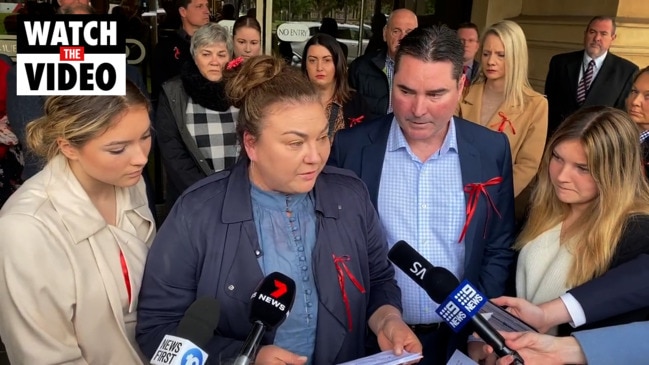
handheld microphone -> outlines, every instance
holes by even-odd
[[[214,336],[214,332],[217,327],[220,315],[220,305],[216,299],[208,297],[198,298],[194,303],[192,303],[185,313],[179,324],[176,332],[177,336],[169,335],[165,335],[158,348],[154,354],[150,363],[154,365],[205,365],[208,354],[199,347],[205,345]]]
[[[470,321],[476,333],[490,346],[499,357],[510,355],[514,356],[514,364],[519,365],[525,364],[523,360],[517,352],[507,347],[504,339],[488,322],[478,311],[487,301],[486,296],[481,293],[466,280],[460,284],[457,278],[449,271],[442,267],[435,267],[405,241],[399,241],[388,251],[388,258],[414,281],[423,288],[432,300],[440,304],[436,312],[457,333]]]
[[[280,272],[273,272],[264,278],[253,293],[251,297],[250,320],[253,324],[253,328],[241,349],[239,354],[235,360],[234,365],[248,365],[254,360],[255,352],[266,330],[270,330],[280,325],[288,316],[294,302],[296,291],[295,281]]]

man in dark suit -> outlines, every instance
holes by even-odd
[[[466,77],[465,86],[469,86],[477,76],[479,69],[479,63],[475,59],[477,53],[480,46],[479,39],[479,33],[477,25],[473,23],[463,23],[458,26],[457,34],[464,47],[464,59],[463,70]]]
[[[368,120],[391,112],[390,93],[394,70],[394,60],[399,44],[403,37],[418,26],[417,15],[408,9],[402,8],[392,12],[383,31],[383,38],[386,42],[387,49],[372,52],[359,57],[352,62],[349,68],[349,85],[364,97],[369,109]]]
[[[578,109],[585,106],[602,105],[624,109],[625,101],[631,87],[634,74],[638,71],[638,67],[629,61],[609,52],[609,48],[616,37],[616,27],[614,18],[603,16],[597,16],[590,21],[584,33],[584,50],[556,55],[551,60],[545,86],[545,93],[548,99],[549,111],[548,136],[550,136],[563,120]]]
[[[401,41],[395,60],[394,86],[392,92],[394,113],[338,133],[332,147],[329,163],[354,171],[367,185],[371,199],[380,216],[391,247],[399,240],[407,241],[434,265],[446,267],[460,279],[466,278],[476,284],[489,297],[501,295],[504,291],[513,252],[510,248],[514,237],[512,160],[506,136],[453,116],[464,86],[463,63],[463,47],[456,33],[447,27],[416,28]],[[397,269],[396,279],[402,290],[403,317],[419,337],[424,349],[423,365],[446,363],[448,350],[465,343],[445,326],[440,326],[441,318],[433,312],[437,305],[404,273]]]

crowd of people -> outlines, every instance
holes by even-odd
[[[404,239],[429,262],[473,283],[482,293],[539,331],[501,334],[528,364],[583,364],[638,363],[647,358],[638,342],[649,327],[649,102],[649,72],[608,51],[616,36],[615,18],[595,16],[584,30],[584,49],[552,57],[543,95],[529,86],[527,41],[520,25],[507,19],[487,27],[481,36],[476,25],[418,27],[418,17],[408,9],[395,9],[382,29],[383,42],[348,65],[346,51],[325,27],[305,44],[300,68],[279,57],[261,54],[261,26],[252,13],[234,20],[231,30],[211,21],[207,0],[183,0],[177,5],[181,26],[156,46],[151,88],[157,103],[153,106],[141,75],[130,68],[124,96],[53,96],[48,98],[16,95],[16,67],[6,63],[6,117],[16,134],[2,132],[0,164],[9,156],[20,163],[25,148],[25,170],[4,187],[0,219],[0,335],[12,364],[148,364],[165,335],[178,333],[183,316],[197,299],[210,296],[220,303],[220,319],[209,341],[198,345],[213,358],[237,356],[253,326],[249,319],[251,295],[264,277],[277,271],[295,280],[296,298],[284,323],[263,335],[254,364],[337,364],[384,351],[421,353],[420,365],[444,364],[457,349],[479,362],[513,364],[511,355],[497,359],[492,348],[471,335],[470,327],[457,333],[445,324],[428,292],[388,260],[388,249]],[[169,215],[156,216],[147,169],[149,152],[155,142],[165,172],[164,195]],[[86,3],[63,4],[61,14],[91,13]],[[605,351],[612,337],[626,351]]]

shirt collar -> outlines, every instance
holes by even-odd
[[[387,146],[387,151],[392,152],[402,148],[406,150],[411,157],[416,158],[412,152],[398,123],[395,116],[393,118],[392,123],[388,137]],[[432,156],[432,157],[444,155],[451,151],[458,152],[455,123],[452,117],[449,123],[449,128],[439,151]]]
[[[328,105],[335,104],[339,106],[339,107],[343,107],[343,105],[338,96],[334,96],[334,97],[328,104]]]
[[[595,61],[595,69],[597,70],[601,69],[601,67],[608,53],[608,51],[607,51],[600,56],[594,59],[593,59],[589,56],[587,52],[584,52],[584,54],[582,64],[583,70],[585,70],[592,59],[593,60]]]
[[[386,51],[386,59],[385,57],[386,66],[389,65],[394,66],[394,60],[390,57],[388,53]]]
[[[59,154],[49,161],[42,172],[43,180],[47,182],[46,190],[52,204],[60,216],[63,223],[76,244],[88,238],[107,226],[106,222],[92,202],[72,171],[65,156]],[[137,215],[153,224],[153,219],[149,210],[142,181],[137,183],[143,187],[135,186],[128,188],[116,188],[117,211],[118,221],[123,219],[122,215],[128,211],[134,211]]]

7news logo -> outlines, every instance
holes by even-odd
[[[252,300],[256,299],[271,305],[278,309],[282,312],[286,311],[286,305],[279,299],[288,292],[288,285],[276,279],[274,279],[273,283],[275,288],[272,292],[267,295],[258,292],[254,292],[251,297]]]

